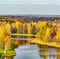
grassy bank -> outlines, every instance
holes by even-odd
[[[7,49],[6,54],[4,50],[0,49],[1,56],[3,57],[8,56],[6,57],[11,56],[17,55],[16,54],[14,50],[8,50]]]

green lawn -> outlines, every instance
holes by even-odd
[[[0,48],[0,54],[1,52],[3,57],[6,56],[14,56],[16,54],[14,50],[7,50],[6,54],[3,49],[2,51]]]

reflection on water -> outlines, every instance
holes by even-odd
[[[40,59],[39,52],[38,51],[38,47],[36,45],[32,45],[28,46],[29,45],[23,45],[25,46],[21,46],[16,49],[16,57],[15,55],[14,59]]]
[[[41,45],[39,49],[37,46],[38,45],[33,45],[27,46],[29,45],[25,45],[18,47],[16,50],[16,57],[15,55],[14,59],[57,59],[56,56],[58,54],[56,49],[54,48],[50,48],[43,46],[45,47],[42,46],[41,48]]]
[[[60,57],[60,51],[59,53],[60,49],[52,48],[44,46],[38,45],[39,46],[35,45],[23,45],[21,46],[16,49],[15,48],[16,54],[16,56],[12,58],[13,57],[7,57],[7,59],[60,59],[59,55]]]

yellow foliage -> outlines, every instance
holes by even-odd
[[[60,40],[60,35],[56,35],[56,39],[59,40]]]
[[[5,45],[7,50],[11,49],[11,44],[12,42],[10,37],[8,35],[5,39]]]
[[[45,26],[46,25],[46,21],[42,21],[44,22],[41,22],[41,26]]]
[[[12,27],[14,28],[15,27],[15,23],[12,23]]]
[[[5,36],[5,28],[2,26],[0,26],[0,39],[4,38]]]
[[[39,28],[44,26],[48,23],[45,21],[41,21],[43,22],[39,22],[38,25]]]
[[[40,28],[40,23],[37,24],[38,28]]]
[[[17,20],[15,24],[17,29],[19,28],[20,22],[18,21]]]
[[[56,26],[56,23],[52,23],[52,26]]]
[[[51,35],[50,34],[51,29],[49,28],[47,28],[45,34],[47,36]]]
[[[31,24],[27,23],[28,34],[29,33],[30,35],[31,28]]]
[[[6,35],[11,33],[11,28],[9,23],[7,23],[5,28],[6,32]]]
[[[57,31],[57,35],[56,36],[57,40],[60,40],[60,27]]]

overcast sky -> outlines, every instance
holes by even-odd
[[[14,15],[27,14],[36,14],[49,15],[60,15],[60,0],[0,0],[0,15]]]

